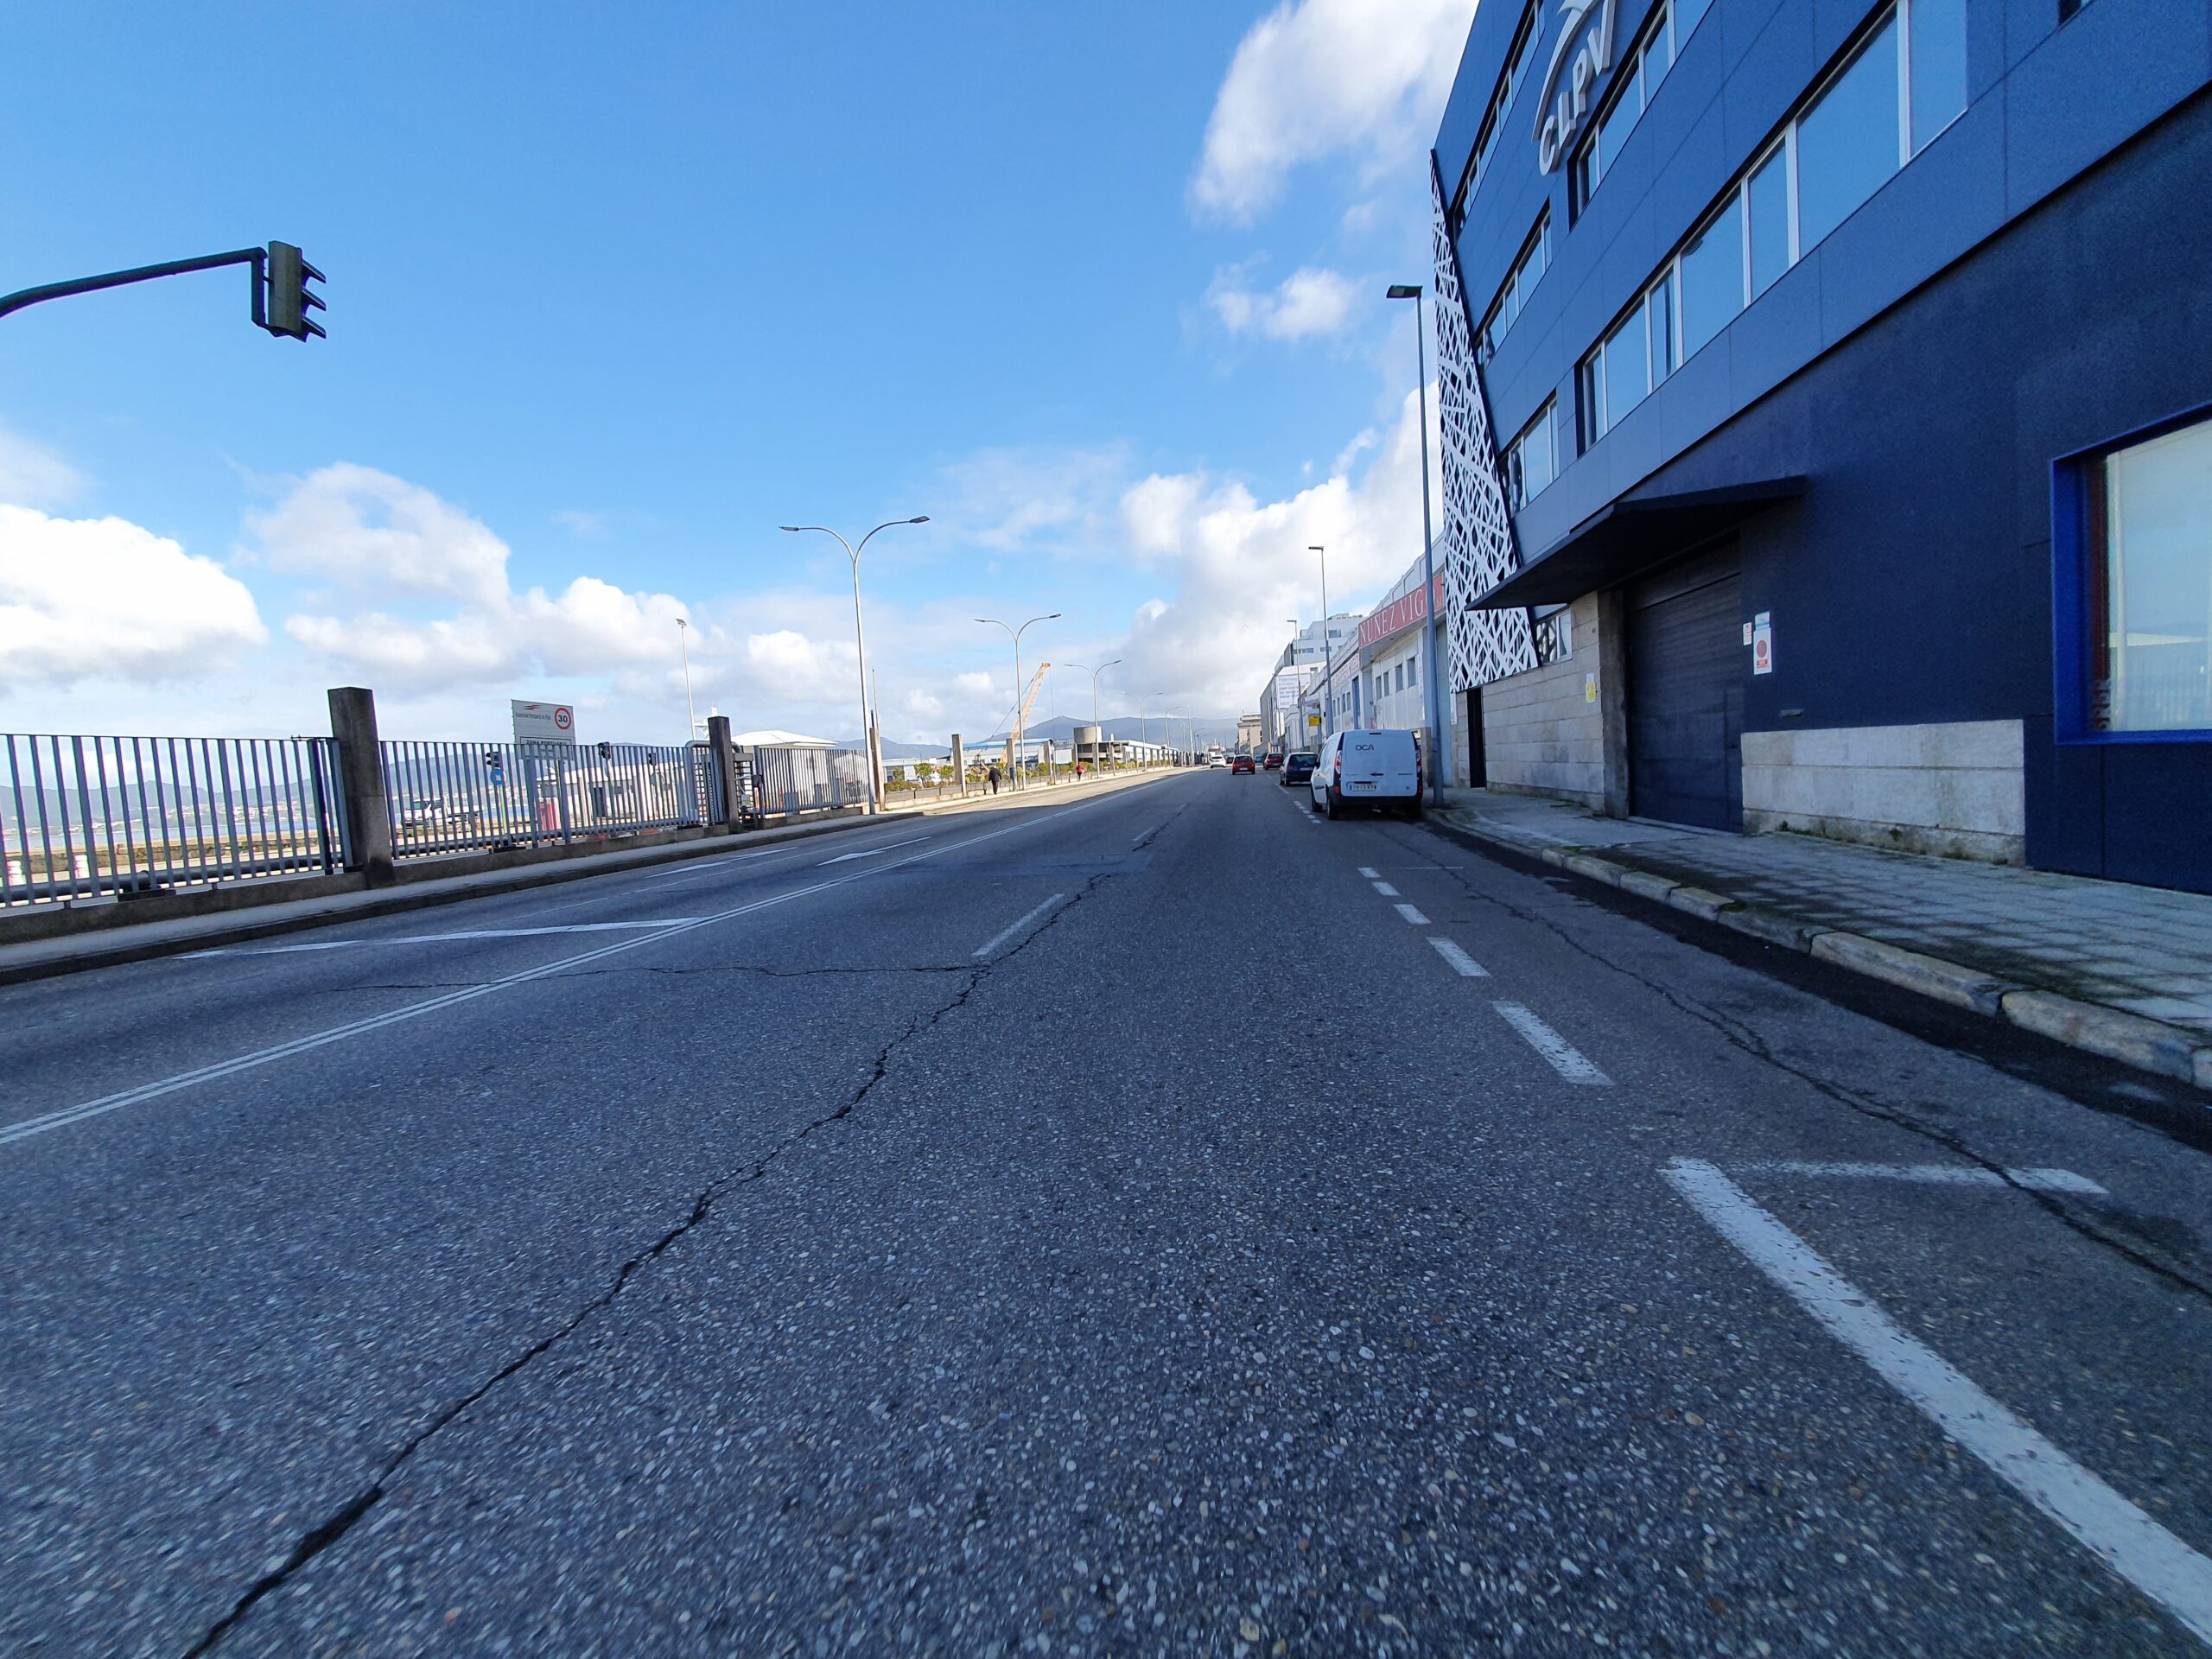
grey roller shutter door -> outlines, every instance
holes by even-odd
[[[1665,821],[1738,831],[1742,830],[1740,740],[1745,666],[1738,559],[1733,547],[1664,574],[1631,590],[1628,609],[1629,679],[1628,720],[1632,812]]]

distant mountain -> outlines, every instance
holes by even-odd
[[[948,734],[947,741],[934,745],[885,740],[881,745],[885,760],[925,760],[946,757],[949,753],[950,742]],[[859,738],[839,740],[838,747],[856,751],[862,747]]]
[[[1154,741],[1171,741],[1179,746],[1185,739],[1185,721],[1182,715],[1163,717],[1156,714],[1141,722],[1137,716],[1108,716],[1100,721],[1109,739],[1138,740],[1141,737]],[[1214,744],[1230,747],[1235,743],[1237,719],[1199,716],[1191,719],[1188,729],[1200,748]],[[1071,741],[1077,725],[1089,726],[1091,722],[1065,715],[1032,723],[1027,734],[1035,738],[1049,736],[1062,741]]]

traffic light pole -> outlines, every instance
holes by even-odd
[[[321,274],[303,263],[296,246],[274,242],[266,248],[253,247],[39,286],[0,296],[0,316],[48,301],[165,277],[239,264],[251,266],[251,314],[253,323],[269,332],[302,339],[325,332],[304,315],[308,308],[322,308],[322,301],[305,289],[307,280],[321,281]],[[272,258],[276,262],[280,291],[276,295],[277,320],[272,324],[265,298]]]

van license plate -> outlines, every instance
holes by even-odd
[[[1354,780],[1351,785],[1352,789],[1356,791],[1372,791],[1376,787],[1376,784],[1370,780]]]

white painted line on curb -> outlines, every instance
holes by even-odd
[[[1056,893],[999,933],[973,953],[975,958],[980,959],[987,957],[1000,945],[1038,919],[1067,896],[1063,893]]]
[[[592,932],[671,928],[684,925],[699,918],[688,917],[461,931],[422,935],[378,937],[261,947],[222,947],[183,954],[189,959],[216,957],[276,955],[361,947],[521,938]]]
[[[1525,1006],[1512,1001],[1494,1001],[1493,1007],[1564,1078],[1573,1083],[1604,1086],[1611,1084],[1611,1079]]]
[[[2209,1560],[2024,1421],[1897,1323],[1787,1227],[1756,1204],[1713,1165],[1700,1160],[1675,1159],[1663,1173],[1675,1190],[1767,1277],[1935,1424],[2120,1575],[2158,1604],[2202,1642],[2212,1645],[2212,1560]]]
[[[2094,1181],[2065,1169],[2051,1167],[2008,1167],[2002,1172],[1981,1166],[1939,1165],[1888,1165],[1867,1163],[1802,1161],[1769,1161],[1737,1166],[1744,1172],[1827,1178],[1879,1179],[1911,1183],[2027,1188],[2032,1190],[2069,1192],[2089,1196],[2106,1196],[2108,1190]]]
[[[633,950],[699,928],[731,919],[1011,834],[1104,803],[1095,802],[1050,815],[1026,816],[1021,822],[893,861],[760,899],[495,979],[168,1077],[119,1092],[0,1127],[0,1145],[10,1144],[105,1114],[402,1022]]]
[[[916,836],[889,843],[880,847],[847,854],[823,861],[821,867],[874,856],[883,852],[926,841],[928,836]]]
[[[1414,925],[1429,925],[1429,919],[1412,904],[1401,902],[1392,906],[1405,921]]]
[[[1398,890],[1389,882],[1378,880],[1372,882],[1374,888],[1379,894],[1387,898],[1396,898]]]
[[[1468,977],[1488,977],[1487,971],[1455,943],[1441,937],[1431,937],[1428,942],[1440,956],[1460,975]]]
[[[1376,879],[1379,873],[1375,868],[1363,866],[1357,868],[1357,874],[1363,878],[1370,880]]]

